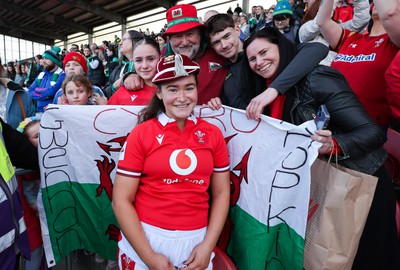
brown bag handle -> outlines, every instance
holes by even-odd
[[[20,108],[23,118],[23,121],[26,117],[26,116],[22,101],[21,97],[19,92],[16,92],[16,94]]]

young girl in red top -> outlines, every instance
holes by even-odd
[[[134,45],[133,54],[133,61],[136,73],[144,82],[144,86],[142,89],[129,91],[125,86],[121,86],[111,97],[107,103],[107,105],[147,105],[153,96],[156,88],[152,81],[156,71],[156,67],[160,57],[159,44],[152,38],[146,37],[139,41]]]
[[[196,74],[199,70],[199,65],[183,55],[172,55],[161,59],[157,66],[157,73],[152,81],[157,85],[156,93],[149,104],[140,115],[140,124],[132,130],[121,152],[114,185],[112,206],[121,229],[121,239],[119,243],[118,265],[120,269],[161,269],[165,270],[186,269],[212,269],[213,251],[227,216],[230,196],[229,177],[229,161],[227,148],[220,130],[215,126],[191,114],[197,102],[197,85]],[[209,205],[209,188],[211,192],[211,205]]]

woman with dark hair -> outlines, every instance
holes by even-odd
[[[25,78],[26,80],[26,75],[24,71],[25,71],[25,65],[19,64],[17,63],[15,66],[15,71],[16,73],[15,77],[13,81],[23,87],[24,86]]]
[[[383,131],[376,125],[360,103],[342,74],[332,68],[324,66],[318,66],[278,100],[279,111],[282,112],[280,119],[299,125],[305,121],[313,119],[319,106],[325,104],[331,117],[327,130],[317,130],[315,135],[311,135],[313,139],[322,143],[319,153],[329,155],[337,152],[339,164],[354,170],[377,176],[379,179],[370,211],[361,239],[353,268],[358,269],[379,269],[379,267],[360,266],[357,258],[365,260],[367,258],[360,257],[367,250],[381,255],[380,265],[384,265],[381,269],[400,269],[395,267],[398,260],[398,243],[394,211],[395,203],[394,191],[391,185],[391,181],[384,164],[387,154],[382,146],[385,141]],[[274,28],[265,28],[249,38],[244,44],[245,55],[248,60],[250,70],[266,79],[274,78],[285,68],[294,56],[295,52],[293,45]],[[380,239],[387,245],[387,249],[370,240],[370,234],[374,234],[373,238]],[[377,223],[381,223],[381,229],[370,231]],[[247,108],[248,112],[252,110],[252,104]],[[382,253],[379,249],[383,249]]]
[[[159,45],[152,37],[146,37],[135,43],[133,50],[133,62],[137,75],[144,81],[144,87],[141,89],[133,91],[129,91],[125,86],[121,86],[111,97],[107,103],[109,105],[146,105],[154,95],[156,88],[152,81],[153,78],[156,72],[157,63],[159,62],[160,56]]]
[[[139,125],[131,131],[121,152],[114,184],[112,205],[121,230],[118,259],[119,269],[212,269],[213,250],[226,220],[229,206],[230,189],[229,184],[229,164],[228,151],[221,132],[217,127],[201,119],[193,116],[192,112],[197,103],[197,84],[196,75],[201,67],[186,56],[177,54],[162,58],[157,66],[157,73],[153,79],[158,88],[150,103],[140,114]]]
[[[128,30],[123,36],[119,44],[119,48],[121,55],[120,63],[114,70],[111,74],[107,83],[104,90],[105,94],[109,98],[123,85],[123,81],[124,75],[133,71],[134,71],[134,66],[132,61],[133,53],[133,47],[135,43],[144,37],[137,31],[133,30]]]
[[[108,81],[110,76],[114,70],[118,65],[119,64],[118,55],[116,48],[114,46],[110,45],[105,48],[105,53],[106,65],[105,72],[107,83]]]
[[[14,62],[8,62],[7,65],[7,77],[11,79],[12,80],[14,80],[16,76],[15,65],[14,67]]]

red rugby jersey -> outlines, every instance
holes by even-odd
[[[161,228],[173,230],[192,230],[204,227],[208,224],[209,195],[207,191],[210,183],[210,177],[213,172],[221,172],[229,170],[229,161],[227,147],[221,132],[217,127],[199,118],[192,117],[186,121],[186,126],[183,131],[180,131],[175,121],[168,118],[165,114],[161,114],[158,119],[149,120],[137,126],[130,134],[120,155],[120,159],[118,163],[117,174],[132,177],[140,177],[140,183],[134,205],[141,221]]]

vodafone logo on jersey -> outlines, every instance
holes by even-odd
[[[189,149],[177,149],[179,150],[174,150],[171,155],[169,161],[171,169],[177,174],[182,175],[188,175],[194,171],[196,169],[197,165],[197,158],[193,151]]]

